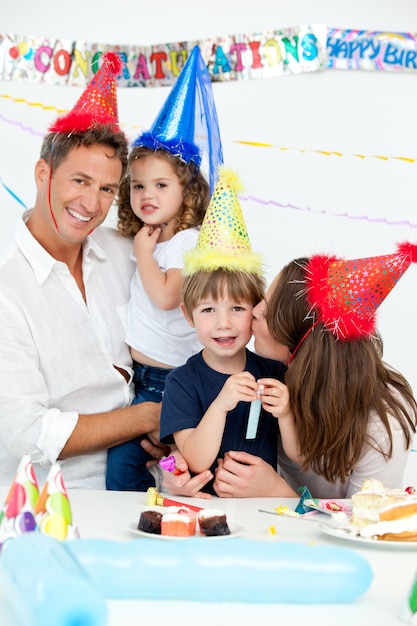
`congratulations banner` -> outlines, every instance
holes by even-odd
[[[326,69],[359,69],[417,71],[417,36],[412,34],[369,31],[329,29],[323,23],[278,30],[267,30],[260,33],[235,35],[191,42],[181,42],[147,46],[110,46],[105,44],[17,35],[0,35],[0,80],[14,81],[85,87],[99,66],[101,54],[110,50],[118,53],[124,62],[123,74],[118,79],[118,87],[150,87],[173,85],[194,45],[198,44],[213,82],[260,79],[310,72]]]
[[[4,80],[35,82],[56,85],[84,86],[89,82],[91,75],[97,71],[101,54],[110,50],[118,53],[124,62],[123,74],[118,80],[118,87],[149,87],[170,85],[174,83],[192,48],[198,43],[213,81],[243,80],[276,77],[288,74],[316,71],[326,66],[325,46],[327,30],[324,25],[313,25],[277,31],[273,30],[255,34],[246,34],[192,42],[184,42],[147,46],[108,46],[103,44],[33,37],[3,36],[0,45],[0,78]]]

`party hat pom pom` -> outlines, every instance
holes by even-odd
[[[398,245],[398,251],[400,255],[406,257],[410,259],[410,263],[417,263],[417,244],[415,244],[408,242],[404,242],[399,244]]]
[[[112,52],[108,52],[102,56],[103,63],[107,64],[109,71],[115,76],[121,73],[123,68],[123,63],[121,57],[116,53]]]
[[[238,175],[235,171],[224,166],[219,166],[219,176],[223,181],[225,186],[229,188],[232,191],[236,193],[243,191],[243,184]]]

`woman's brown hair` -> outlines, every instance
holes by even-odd
[[[357,463],[365,441],[389,459],[392,454],[392,434],[389,420],[392,415],[399,423],[403,431],[407,449],[412,442],[412,433],[416,432],[417,405],[410,386],[406,379],[382,360],[383,346],[379,335],[351,341],[340,341],[317,320],[318,313],[309,305],[306,296],[305,277],[307,258],[299,258],[286,265],[277,278],[267,306],[267,321],[269,332],[275,341],[289,347],[290,352],[297,352],[289,363],[285,381],[288,387],[298,435],[301,454],[304,458],[303,469],[309,468],[332,482],[337,479],[346,480]],[[389,441],[388,449],[384,448],[368,434],[368,423],[372,410],[378,415],[388,435]]]

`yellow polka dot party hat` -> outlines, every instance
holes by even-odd
[[[242,185],[237,173],[222,166],[219,169],[219,177],[204,218],[195,249],[188,252],[185,257],[184,274],[191,275],[198,271],[213,271],[219,269],[224,269],[230,271],[239,271],[262,275],[262,260],[260,255],[253,252],[251,246],[246,226],[237,193],[242,190]]]

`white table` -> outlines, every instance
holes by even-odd
[[[258,540],[299,542],[304,544],[337,545],[357,550],[369,561],[375,576],[368,592],[350,604],[245,604],[212,602],[202,603],[178,601],[161,602],[132,600],[126,601],[108,600],[109,614],[108,626],[131,626],[167,622],[171,626],[228,626],[236,624],[240,626],[277,625],[281,623],[320,625],[333,623],[339,626],[366,626],[376,624],[380,626],[398,626],[402,623],[398,617],[402,605],[406,598],[417,568],[417,550],[410,551],[386,549],[380,547],[365,547],[324,535],[317,522],[260,513],[258,509],[272,510],[279,505],[287,505],[293,509],[298,501],[294,499],[214,499],[210,501],[177,497],[180,501],[192,503],[198,506],[224,509],[229,521],[244,527],[244,536]],[[142,541],[141,537],[132,534],[128,527],[130,523],[137,521],[145,498],[145,493],[70,490],[69,495],[74,521],[80,529],[81,538],[98,538],[122,541]],[[15,626],[16,622],[0,589],[0,625]],[[267,531],[270,526],[276,527],[276,535],[270,535]],[[7,489],[0,489],[0,498],[3,503]],[[324,519],[324,515],[320,514],[315,517]]]

